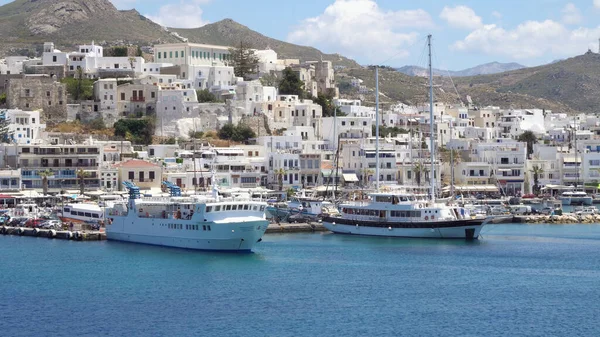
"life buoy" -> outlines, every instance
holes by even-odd
[[[425,220],[429,220],[429,217],[427,216],[425,216]]]
[[[419,208],[423,208],[423,205],[421,204],[419,204]]]

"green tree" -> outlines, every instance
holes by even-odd
[[[229,48],[229,54],[227,57],[226,64],[233,67],[235,76],[244,78],[244,80],[248,80],[252,74],[256,74],[258,71],[258,66],[259,60],[252,49],[251,49],[241,41],[239,47],[233,48]]]
[[[533,145],[537,143],[538,142],[537,138],[533,132],[531,131],[526,131],[519,135],[517,139],[517,140],[521,142],[525,142],[527,145],[527,155],[528,157],[532,155],[533,153]]]
[[[536,194],[536,195],[540,193],[539,177],[544,173],[544,172],[543,168],[538,165],[533,165],[532,168],[531,172],[533,173],[534,186],[533,187],[533,193]]]
[[[283,191],[283,178],[287,173],[286,169],[280,168],[275,171],[275,175],[276,175],[279,187],[279,191]]]
[[[128,48],[124,46],[119,46],[121,47],[114,47],[112,48],[114,57],[124,57],[128,56]]]
[[[69,94],[73,101],[89,100],[93,99],[93,80],[84,78],[82,69],[78,68],[74,77],[65,77],[61,79],[61,83],[65,83],[67,92]]]
[[[82,195],[84,194],[85,186],[85,178],[89,177],[90,175],[91,174],[81,168],[77,170],[77,177],[79,181],[80,193]]]
[[[298,74],[288,67],[286,67],[282,73],[282,77],[279,82],[279,94],[284,95],[298,95],[300,99],[305,97],[304,82],[299,78]]]
[[[256,137],[255,132],[248,126],[243,124],[239,124],[236,126],[230,123],[226,123],[218,132],[218,138],[225,140],[232,140],[238,142],[243,142],[247,141],[252,138]]]
[[[152,143],[152,139],[155,129],[155,119],[151,117],[144,117],[146,118],[137,119],[131,118],[118,120],[114,125],[114,135],[117,136],[122,137],[135,143],[147,145]]]
[[[429,171],[426,165],[420,162],[416,162],[413,166],[414,177],[416,181],[418,186],[421,186],[421,184],[426,175]]]
[[[276,74],[271,73],[263,75],[259,80],[263,86],[278,87],[279,83],[278,76],[277,78]]]
[[[7,99],[6,94],[7,93],[3,93],[1,94],[0,95],[0,104],[6,104]]]
[[[219,102],[219,101],[216,96],[207,89],[202,89],[204,90],[198,90],[196,91],[198,102],[202,103]]]
[[[38,174],[42,179],[43,196],[48,195],[48,179],[50,176],[54,176],[54,172],[50,169],[47,169],[43,171],[39,171]]]
[[[202,131],[190,131],[188,134],[189,138],[194,139],[199,139],[203,138],[204,134]]]
[[[335,115],[339,116],[343,116],[345,115],[338,107],[333,104],[333,96],[320,93],[318,93],[318,96],[312,98],[314,103],[318,104],[322,107],[322,111],[323,117],[331,117]]]
[[[99,117],[100,118],[97,118],[88,123],[89,127],[93,130],[102,130],[106,128],[103,118]]]

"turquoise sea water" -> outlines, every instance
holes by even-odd
[[[75,242],[26,237],[0,236],[0,335],[5,336],[397,336],[465,336],[596,336],[600,335],[600,226],[588,225],[497,225],[484,228],[482,238],[475,242],[354,237],[330,234],[267,235],[252,254],[241,255],[208,253],[114,242]]]

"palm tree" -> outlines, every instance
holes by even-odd
[[[534,186],[533,187],[533,193],[537,195],[538,194],[539,194],[540,189],[539,182],[539,178],[544,172],[543,168],[538,165],[533,165],[532,168],[531,172],[533,173]]]
[[[367,186],[369,181],[369,176],[373,175],[375,172],[373,169],[369,168],[363,168],[362,171],[365,186]]]
[[[283,178],[286,173],[287,173],[285,169],[281,168],[280,168],[275,171],[275,174],[277,178],[279,186],[279,191],[283,191]]]
[[[86,171],[85,171],[81,168],[77,170],[77,175],[79,182],[80,190],[80,194],[82,195],[84,194],[85,184],[85,178],[89,177],[90,175],[90,173]]]
[[[48,177],[53,176],[54,174],[54,172],[50,169],[46,169],[46,170],[38,172],[38,174],[42,179],[43,194],[44,196],[48,194]]]
[[[528,158],[532,153],[533,155],[533,144],[537,144],[537,138],[533,132],[531,131],[525,131],[520,135],[518,136],[517,140],[521,142],[525,142],[527,145],[527,154]]]
[[[424,163],[418,162],[413,166],[413,170],[415,173],[415,180],[417,181],[417,185],[420,186],[422,180],[429,171]]]

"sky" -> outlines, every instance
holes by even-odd
[[[427,0],[414,1],[404,0],[254,0],[110,0],[119,9],[135,9],[155,22],[172,27],[192,28],[230,18],[269,37],[302,45],[313,46],[327,53],[337,53],[354,59],[361,64],[381,64],[393,66],[414,65],[427,66],[426,35],[433,34],[433,64],[436,68],[458,70],[489,62],[515,62],[528,66],[539,65],[585,53],[589,49],[598,53],[600,33],[600,0],[469,0],[461,1]],[[11,1],[0,0],[0,5]]]

